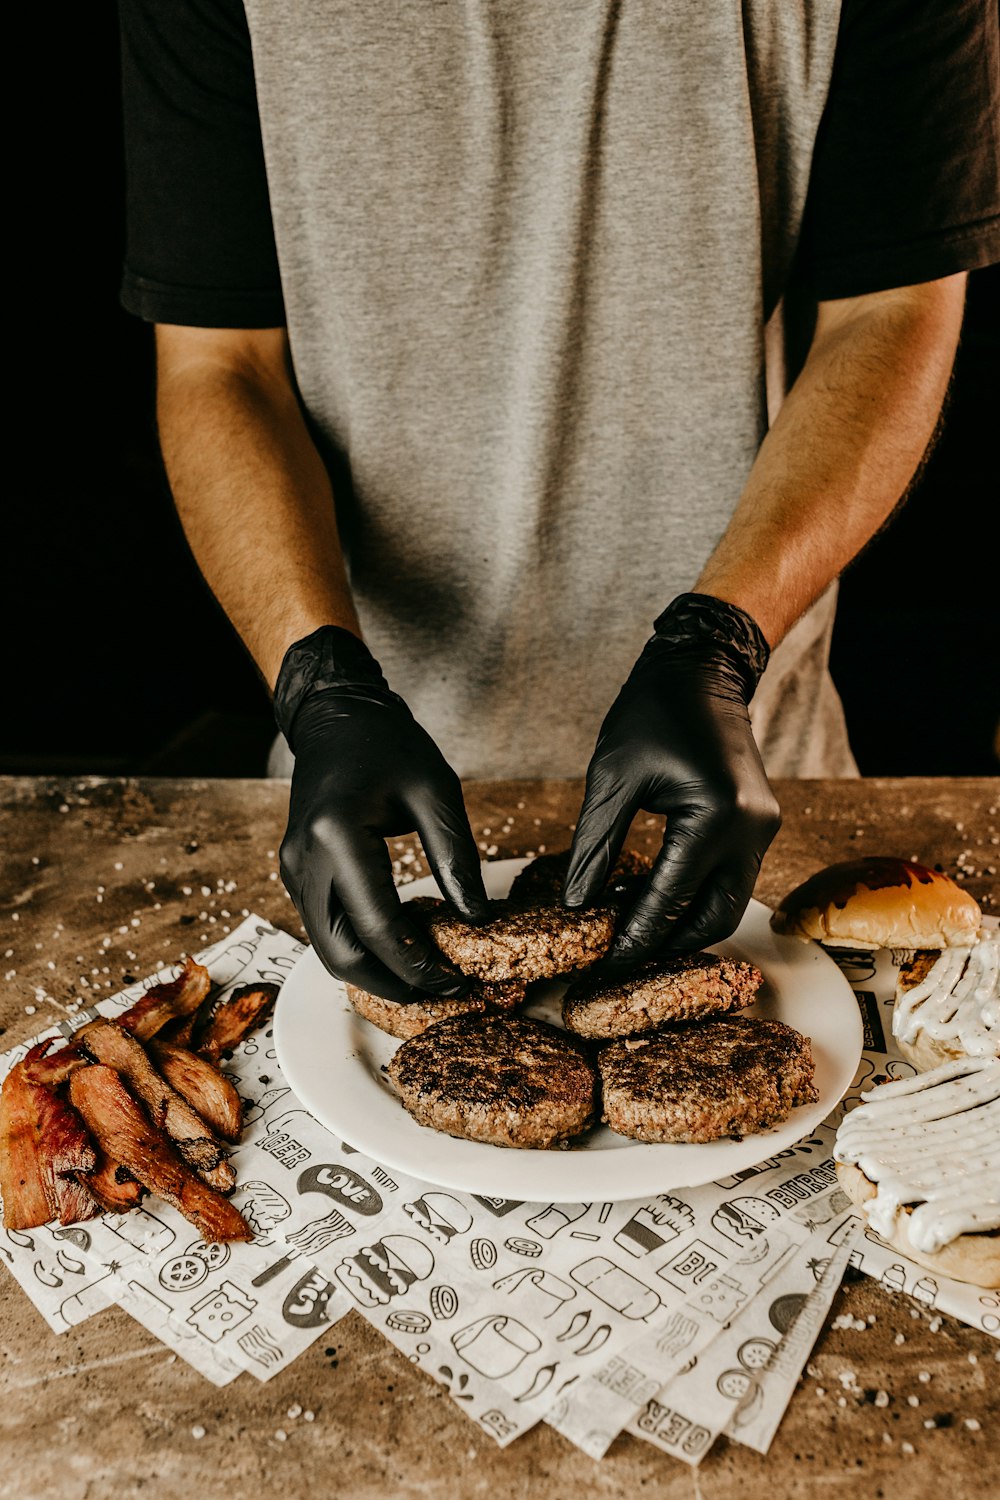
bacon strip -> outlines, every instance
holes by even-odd
[[[142,1186],[121,1163],[108,1156],[101,1148],[96,1147],[97,1167],[86,1178],[86,1188],[105,1211],[123,1214],[140,1203],[144,1190]]]
[[[71,1174],[59,1174],[55,1176],[55,1183],[58,1208],[56,1216],[62,1225],[71,1225],[94,1218],[101,1213],[101,1205],[89,1191],[87,1172],[82,1169]]]
[[[157,1038],[190,1050],[191,1041],[197,1017],[197,1012],[195,1015],[179,1018],[166,1024],[157,1034]]]
[[[178,1018],[192,1017],[209,992],[212,983],[208,970],[188,956],[184,961],[181,973],[175,980],[153,987],[117,1020],[119,1024],[141,1041],[149,1040],[167,1023]]]
[[[160,1073],[177,1093],[181,1095],[214,1130],[225,1139],[234,1143],[239,1142],[242,1125],[242,1101],[233,1083],[221,1073],[214,1064],[187,1049],[159,1040],[148,1043],[148,1051]]]
[[[196,1111],[159,1075],[142,1045],[116,1022],[99,1020],[88,1024],[77,1033],[77,1040],[97,1062],[115,1068],[148,1109],[153,1123],[162,1128],[176,1145],[184,1160],[212,1186],[223,1192],[233,1191],[236,1175],[221,1146]]]
[[[252,1240],[252,1232],[240,1213],[223,1197],[211,1189],[182,1161],[164,1135],[152,1126],[127,1089],[115,1069],[100,1063],[73,1073],[69,1086],[71,1099],[106,1155],[121,1163],[140,1184],[177,1208],[196,1227],[202,1239],[209,1243]]]
[[[194,1051],[213,1062],[217,1062],[223,1052],[234,1049],[249,1031],[261,1022],[273,1005],[280,987],[272,983],[254,984],[237,987],[228,998],[214,1010],[205,1026],[196,1037]]]
[[[49,1051],[56,1039],[49,1038],[33,1046],[22,1061],[23,1072],[30,1082],[54,1088],[65,1082],[76,1068],[87,1065],[88,1060],[76,1045],[66,1045],[50,1056]]]
[[[23,1060],[8,1073],[0,1093],[0,1191],[3,1197],[5,1227],[21,1231],[40,1226],[57,1217],[64,1225],[94,1216],[100,1209],[74,1174],[91,1172],[97,1164],[93,1145],[77,1113],[50,1088],[30,1081]]]

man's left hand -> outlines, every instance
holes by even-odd
[[[659,617],[653,634],[603,723],[591,762],[562,897],[568,906],[584,906],[598,899],[638,810],[667,815],[663,847],[603,969],[630,968],[662,950],[683,953],[719,941],[735,931],[750,899],[762,859],[780,825],[780,813],[752,734],[747,706],[768,658],[768,644],[749,614],[710,595],[682,595]]]

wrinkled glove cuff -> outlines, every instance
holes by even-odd
[[[322,688],[369,686],[391,693],[378,663],[363,641],[346,629],[326,624],[291,646],[286,653],[279,672],[274,697],[274,715],[279,728],[291,744],[293,721],[304,700]]]
[[[743,682],[748,704],[767,665],[771,649],[753,617],[739,607],[707,594],[686,593],[676,597],[654,622],[655,639],[677,648],[702,650],[707,647],[723,656],[737,671]]]

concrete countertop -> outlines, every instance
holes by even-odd
[[[503,1452],[467,1421],[441,1388],[411,1366],[354,1312],[267,1385],[246,1376],[217,1391],[118,1309],[108,1309],[61,1337],[54,1336],[9,1276],[0,1277],[4,1353],[0,1496],[28,1500],[80,1500],[242,1496],[273,1487],[292,1500],[308,1495],[356,1500],[403,1495],[440,1499],[635,1495],[721,1500],[823,1494],[840,1497],[984,1497],[1000,1480],[1000,1369],[993,1340],[851,1273],[833,1307],[767,1459],[721,1439],[695,1472],[632,1437],[620,1438],[598,1464],[541,1425]],[[0,778],[0,1023],[6,1048],[52,1023],[71,999],[99,997],[216,938],[250,909],[291,931],[301,931],[276,871],[288,786],[275,782]],[[959,877],[989,913],[1000,910],[1000,781],[984,779],[778,782],[785,823],[764,863],[755,894],[770,904],[820,865],[863,854],[914,855]],[[465,789],[474,832],[492,858],[565,847],[581,799],[579,782],[489,782]],[[654,851],[658,821],[639,816],[629,843]],[[395,851],[407,876],[427,873],[413,840]],[[316,1412],[311,1424],[286,1415],[296,1404]],[[846,1312],[865,1329],[832,1326]],[[888,1392],[889,1406],[873,1405],[880,1390]]]

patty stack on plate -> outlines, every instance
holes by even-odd
[[[467,923],[443,902],[417,900],[412,907],[441,951],[472,983],[471,993],[455,1001],[416,995],[411,1005],[388,1002],[347,988],[357,1013],[404,1041],[385,1071],[417,1122],[456,1136],[505,1146],[541,1148],[568,1143],[602,1117],[614,1131],[643,1142],[703,1142],[760,1131],[787,1118],[793,1107],[816,1099],[809,1039],[779,1021],[733,1014],[754,1002],[763,978],[753,964],[705,953],[656,959],[623,976],[602,977],[592,968],[609,951],[617,923],[651,867],[646,857],[631,853],[620,856],[599,906],[570,911],[558,901],[569,853],[541,856],[516,877],[507,900],[491,903],[496,913],[481,926]],[[555,978],[569,979],[561,1029],[519,1015],[516,1008],[531,997],[530,984]]]

